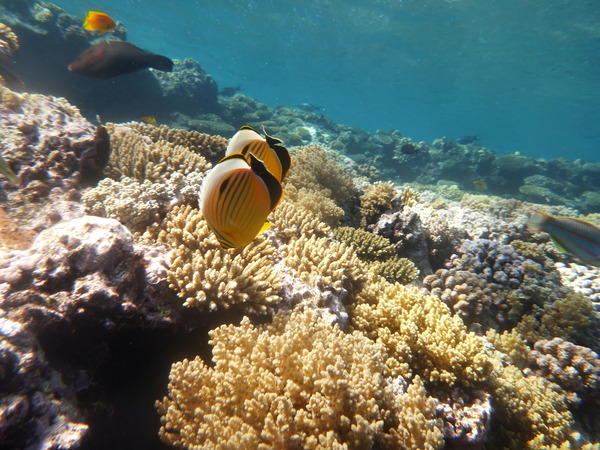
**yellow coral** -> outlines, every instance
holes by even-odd
[[[129,122],[126,126],[149,138],[155,143],[160,141],[164,141],[174,145],[179,145],[185,147],[192,152],[203,156],[212,163],[214,163],[221,159],[225,154],[228,142],[225,137],[205,134],[194,130],[186,130],[174,128],[170,128],[164,125],[156,126],[141,122]]]
[[[447,306],[438,298],[423,294],[418,288],[390,283],[372,274],[370,279],[363,290],[357,294],[356,302],[351,311],[353,326],[380,342],[387,348],[392,361],[390,365],[400,373],[417,373],[423,375],[427,382],[438,382],[450,385],[458,380],[465,385],[471,385],[486,380],[494,367],[495,361],[484,339],[466,331],[466,327],[459,317],[452,315]]]
[[[317,318],[314,312],[293,312],[290,316],[276,315],[271,326],[254,327],[246,317],[239,326],[225,325],[210,332],[215,367],[209,367],[199,358],[175,363],[171,370],[168,396],[157,402],[157,409],[162,416],[160,434],[162,440],[168,443],[189,448],[302,448],[313,449],[382,447],[432,449],[441,447],[443,441],[439,421],[435,421],[435,402],[427,397],[419,377],[402,393],[387,373],[384,348],[356,332],[347,334]]]
[[[347,169],[338,164],[333,153],[318,145],[308,145],[310,146],[300,147],[293,155],[293,165],[287,177],[287,183],[294,186],[298,189],[303,188],[321,193],[321,197],[328,197],[334,200],[339,207],[347,202],[358,193],[354,185],[352,177]]]
[[[407,284],[411,283],[417,279],[419,275],[419,269],[408,259],[395,256],[385,261],[371,263],[371,268],[380,276],[389,281],[401,284]]]
[[[393,184],[390,182],[378,182],[369,186],[368,186],[360,197],[361,211],[361,215],[368,220],[384,212],[384,211],[392,208],[392,201],[396,195],[396,191]]]
[[[287,242],[294,238],[298,238],[303,235],[308,236],[314,235],[320,237],[324,237],[330,234],[331,228],[325,223],[319,220],[318,216],[313,209],[307,209],[285,198],[271,214],[268,219],[273,225],[272,229],[277,233],[277,237]]]
[[[171,263],[169,268],[168,277],[171,286],[184,301],[185,306],[207,309],[228,308],[235,305],[249,312],[265,313],[280,300],[278,294],[281,288],[281,281],[273,266],[277,258],[277,249],[270,241],[262,236],[258,236],[251,244],[243,248],[233,250],[223,249],[216,239],[203,218],[200,211],[189,206],[181,206],[173,209],[167,216],[161,227],[146,232],[145,238],[168,244],[172,247]]]
[[[298,206],[310,211],[315,215],[318,220],[332,226],[337,225],[344,216],[344,210],[340,207],[330,198],[324,195],[323,191],[319,191],[302,188],[298,189],[287,182],[284,188],[286,198]]]
[[[362,259],[368,261],[372,261],[376,260],[383,261],[395,255],[394,247],[388,239],[382,236],[359,229],[350,227],[339,227],[334,230],[334,236],[339,240],[353,246],[356,250],[358,256]]]
[[[351,287],[356,288],[365,280],[366,267],[358,258],[352,248],[341,242],[336,242],[328,238],[312,236],[303,236],[290,242],[284,250],[284,263],[295,271],[297,275],[302,281],[315,284],[319,287],[331,287],[338,289]]]
[[[506,331],[499,333],[494,330],[488,330],[486,336],[498,351],[507,355],[509,362],[521,368],[525,367],[527,363],[527,359],[530,351],[531,350],[526,341],[517,330]]]
[[[155,182],[162,181],[175,171],[187,175],[193,172],[207,172],[211,167],[204,157],[192,152],[186,147],[162,141],[153,142],[128,126],[124,125],[107,124],[106,128],[109,132],[111,137],[111,156],[105,172],[108,176],[117,180],[123,177],[133,178],[141,182],[147,180]]]

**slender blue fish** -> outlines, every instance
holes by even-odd
[[[569,217],[556,217],[540,212],[533,210],[533,216],[527,221],[527,228],[531,231],[542,231],[549,234],[553,242],[560,251],[570,253],[578,258],[586,264],[600,267],[600,229],[590,223],[583,220]]]

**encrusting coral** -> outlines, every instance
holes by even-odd
[[[318,318],[314,312],[306,311],[289,315],[277,314],[271,325],[256,327],[245,317],[239,326],[224,325],[210,332],[215,367],[206,364],[198,357],[191,361],[187,359],[172,365],[168,396],[157,402],[162,424],[160,435],[164,442],[184,447],[273,448],[306,448],[310,449],[383,447],[431,449],[440,448],[443,442],[439,419],[435,420],[435,402],[428,398],[418,376],[405,390],[402,380],[391,377],[386,367],[386,353],[383,345],[371,341],[359,332],[347,334]]]
[[[223,249],[203,218],[200,211],[189,206],[178,206],[171,210],[160,226],[150,228],[142,238],[167,244],[173,249],[168,275],[170,285],[185,302],[185,306],[211,310],[219,308],[228,308],[234,305],[243,307],[246,312],[266,313],[279,299],[278,293],[282,286],[278,274],[272,269],[277,257],[277,249],[269,239],[259,235],[250,245],[243,248],[232,250]]]

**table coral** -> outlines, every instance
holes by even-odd
[[[162,424],[160,435],[166,443],[188,447],[199,446],[245,448],[367,448],[375,446],[428,449],[440,448],[443,442],[439,421],[435,420],[435,402],[428,398],[418,376],[405,391],[389,374],[385,364],[385,349],[357,332],[347,334],[317,318],[312,311],[276,315],[271,325],[254,327],[246,317],[239,326],[225,325],[210,332],[214,366],[208,366],[199,357],[175,363],[171,370],[168,396],[157,402]]]
[[[211,310],[219,308],[228,308],[235,305],[251,312],[265,313],[278,302],[281,283],[279,276],[273,268],[277,258],[277,250],[271,241],[261,235],[246,247],[233,250],[223,249],[203,218],[200,211],[190,206],[177,206],[167,216],[161,225],[147,232],[146,238],[170,245],[172,253],[168,276],[171,286],[187,306]]]

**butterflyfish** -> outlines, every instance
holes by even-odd
[[[91,10],[87,12],[83,26],[84,29],[90,31],[95,31],[101,34],[114,30],[118,26],[115,22],[110,16],[105,13],[98,11],[93,11]]]
[[[229,155],[238,153],[244,156],[247,162],[250,163],[250,153],[263,162],[269,172],[271,172],[280,183],[291,168],[291,158],[288,150],[282,145],[282,141],[276,138],[270,136],[263,130],[265,136],[264,138],[250,126],[244,126],[230,139],[225,155]]]
[[[569,217],[556,217],[537,211],[533,211],[534,214],[529,219],[527,223],[527,229],[531,231],[542,231],[549,234],[554,244],[560,251],[570,253],[578,258],[586,264],[600,267],[600,229],[590,223],[583,220]]]
[[[152,68],[163,71],[170,72],[173,70],[173,61],[167,57],[148,52],[137,47],[127,42],[119,41],[112,41],[108,42],[102,42],[92,46],[82,53],[68,66],[71,71],[91,78],[104,79],[110,78],[148,68]]]
[[[225,156],[209,173],[203,182],[200,194],[200,203],[204,217],[220,243],[225,248],[231,248],[242,247],[250,243],[256,236],[270,227],[270,223],[266,221],[268,215],[276,207],[282,196],[283,192],[280,182],[267,169],[264,163],[253,154],[249,155],[250,163],[248,163],[246,157],[238,153]]]

